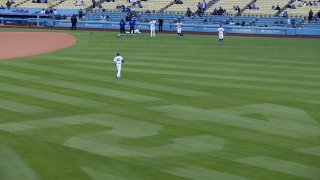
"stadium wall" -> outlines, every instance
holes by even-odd
[[[320,36],[320,29],[316,28],[300,28],[278,27],[256,27],[234,26],[225,26],[225,33],[248,34],[257,34],[280,35],[297,35],[302,36],[300,35],[311,36]],[[37,24],[41,26],[62,27],[71,27],[71,23],[70,20],[50,20],[46,19],[46,20],[39,18],[28,18],[24,19],[16,18],[0,18],[0,24],[2,24],[6,21],[14,22],[18,22],[22,21],[29,25],[32,24]],[[112,29],[119,29],[119,22],[111,22],[89,21],[78,21],[77,27],[82,28],[91,28]],[[218,25],[205,25],[187,24],[183,24],[183,32],[217,32]],[[168,31],[176,31],[175,24],[164,23],[163,30]],[[141,30],[149,30],[149,23],[137,23],[135,27],[140,27]]]
[[[254,27],[232,26],[224,26],[226,33],[249,34],[259,34],[282,35],[306,35],[310,36],[315,35],[320,35],[320,29],[310,28],[300,28],[278,27]],[[76,25],[81,28],[94,28],[115,29],[119,29],[119,22],[108,22],[86,21],[81,21]],[[183,27],[183,31],[188,32],[217,32],[218,25],[192,25],[185,24]],[[46,23],[46,25],[49,25],[57,27],[71,27],[71,23],[68,21],[55,20],[50,24]],[[175,24],[164,24],[163,30],[170,31],[175,31],[176,29]],[[149,23],[137,23],[135,27],[139,27],[143,30],[149,30]]]

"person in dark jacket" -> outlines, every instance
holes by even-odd
[[[71,30],[76,30],[77,19],[75,15],[74,14],[71,18],[71,22],[72,26],[71,25]]]
[[[159,32],[162,32],[163,23],[163,19],[158,19]]]
[[[81,8],[79,11],[79,20],[82,21],[83,14],[83,10]]]
[[[8,10],[9,8],[10,10],[11,4],[11,2],[8,0],[6,4]]]
[[[313,18],[313,11],[311,10],[309,12],[309,16],[308,18],[309,24]]]
[[[134,25],[135,27],[135,22],[132,18],[129,22],[130,28],[130,35],[135,35],[135,30]]]
[[[121,35],[125,35],[126,31],[125,33],[125,26],[126,24],[122,18],[119,25],[120,25],[120,33]]]

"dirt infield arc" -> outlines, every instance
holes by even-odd
[[[76,38],[68,34],[64,33],[40,32],[0,32],[0,37],[1,41],[0,46],[0,60],[21,57],[42,54],[58,50],[63,49],[72,45],[76,42]]]

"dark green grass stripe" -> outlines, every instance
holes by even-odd
[[[189,96],[198,96],[207,95],[206,93],[198,91],[180,88],[167,86],[153,83],[150,83],[126,79],[124,83],[118,82],[116,82],[114,78],[107,77],[103,75],[81,72],[80,69],[76,70],[69,69],[65,69],[54,67],[49,67],[44,65],[24,64],[19,63],[18,67],[26,68],[36,70],[34,71],[39,71],[39,70],[57,74],[62,75],[81,78],[110,83],[116,84],[120,84],[133,87],[151,90],[153,91],[157,91],[175,94]],[[129,98],[130,100],[130,97],[121,94],[122,91],[119,91],[119,93],[114,93],[112,94],[120,98]],[[1,74],[0,72],[0,74],[4,76],[8,76],[9,72],[7,73],[3,71]],[[109,89],[110,92],[113,89]],[[104,91],[105,94],[108,91]],[[25,77],[23,76],[21,75],[21,77]]]
[[[295,74],[291,72],[279,71],[281,72],[266,70],[267,69],[256,70],[256,68],[252,68],[248,69],[246,68],[232,67],[228,66],[228,67],[223,66],[219,67],[215,66],[208,66],[196,63],[192,63],[192,66],[188,65],[185,63],[181,64],[173,62],[169,63],[165,63],[155,62],[150,63],[149,61],[141,61],[140,58],[130,58],[130,61],[124,66],[128,66],[130,67],[134,66],[138,66],[142,68],[170,68],[174,70],[178,70],[193,71],[197,70],[200,71],[223,72],[224,73],[236,73],[240,75],[248,74],[249,75],[266,75],[278,77],[288,77],[297,79],[310,78],[319,79],[320,77],[318,74],[313,74],[305,73]],[[79,60],[79,58],[74,58],[66,57],[65,60],[72,61],[74,65],[80,65],[78,64],[87,65],[107,66],[111,64],[112,62],[104,60],[105,61],[96,60],[98,59],[93,59],[89,61],[84,62],[84,61]]]
[[[110,96],[127,100],[138,101],[140,101],[159,100],[158,98],[142,95],[116,90],[109,89],[107,88],[89,85],[72,82],[68,81],[56,80],[49,79],[27,74],[11,72],[12,71],[1,71],[0,75],[3,76],[24,80],[30,81],[38,83],[66,88],[83,91],[85,92],[103,95],[106,96]]]
[[[270,78],[265,78],[247,77],[243,77],[214,74],[205,74],[201,73],[185,72],[170,71],[162,70],[149,70],[134,68],[127,68],[123,70],[125,71],[137,73],[154,74],[168,75],[175,76],[195,77],[206,78],[224,79],[231,80],[247,81],[264,82],[274,83],[285,84],[300,85],[309,86],[320,86],[320,83],[311,81],[306,81],[290,80],[286,80]],[[77,65],[84,68],[90,68],[100,70],[111,70],[114,68],[108,67],[95,66],[89,65],[91,66],[81,65]]]
[[[140,56],[134,57],[136,56],[130,56],[129,58],[128,56],[128,61],[131,59],[143,60],[144,61],[157,63],[157,62],[178,63],[182,64],[187,63],[192,63],[200,65],[202,64],[215,65],[232,66],[241,67],[262,68],[269,68],[283,70],[288,70],[318,72],[320,71],[319,68],[315,68],[314,66],[310,65],[310,67],[302,67],[298,65],[294,65],[290,66],[286,65],[279,65],[260,63],[255,64],[246,62],[238,61],[234,62],[222,61],[218,61],[214,59],[212,60],[208,59],[204,60],[197,58],[193,59],[189,59],[192,57],[187,57],[181,56],[180,59],[175,58],[171,57],[161,57],[161,59],[157,59],[150,57]],[[112,58],[106,59],[101,59],[94,57],[90,58],[90,57],[85,58],[81,57],[77,58],[73,57],[54,57],[51,59],[62,60],[73,60],[89,62],[112,62]]]

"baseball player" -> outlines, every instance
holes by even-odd
[[[223,29],[222,24],[220,24],[220,27],[218,29],[219,43],[219,45],[221,45],[223,41],[224,37],[224,27]]]
[[[176,27],[178,36],[182,36],[182,31],[181,33],[182,29],[182,24],[179,20],[176,24]]]
[[[115,66],[116,64],[117,72],[117,79],[120,79],[121,75],[121,67],[124,62],[123,58],[121,57],[119,53],[117,53],[113,61],[114,61]]]
[[[149,23],[150,29],[151,37],[155,37],[155,31],[156,21],[152,19],[151,20]]]

